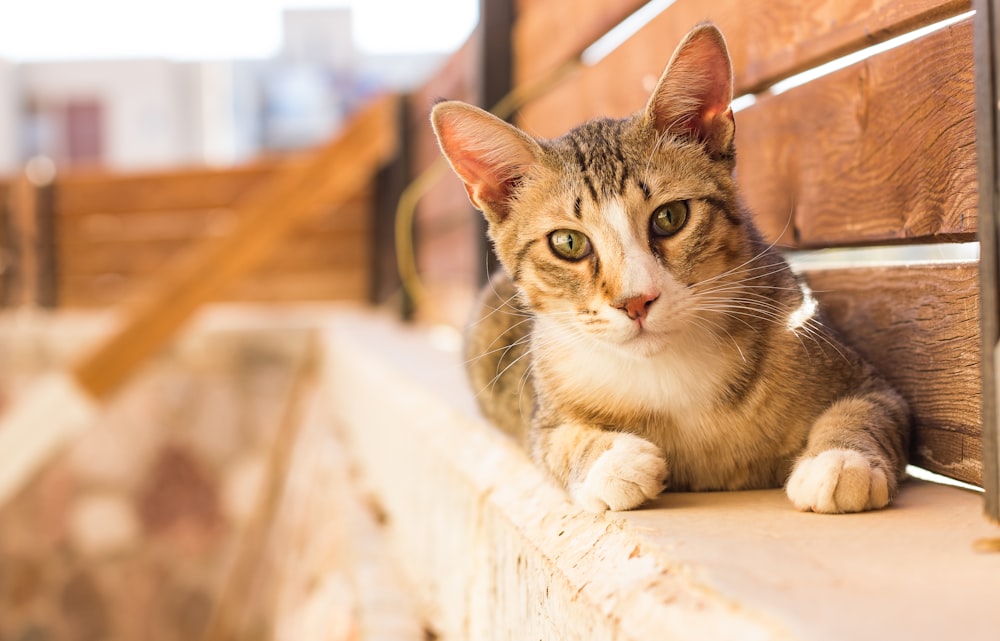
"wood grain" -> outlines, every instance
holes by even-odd
[[[678,0],[597,65],[581,70],[579,74],[521,110],[520,123],[534,134],[547,137],[559,135],[577,124],[598,116],[622,117],[642,107],[650,91],[677,43],[692,26],[706,19],[720,26],[730,47],[738,95],[759,90],[783,78],[946,17],[968,10],[969,0],[858,0],[848,3],[836,0],[803,3],[792,0],[719,0],[708,5],[700,0]],[[563,1],[526,4],[516,29],[515,76],[517,84],[535,79],[554,67],[554,60],[575,50],[564,43],[571,37],[558,35],[559,31],[587,33],[595,12],[577,9],[578,2]]]
[[[916,418],[912,456],[915,463],[939,473],[975,484],[981,483],[981,399],[978,267],[970,264],[854,268],[807,272],[807,276],[831,323],[842,331],[850,344],[877,367],[910,402]]]
[[[560,0],[553,2],[526,2],[522,0],[518,5],[518,12],[512,36],[515,53],[515,84],[530,83],[542,77],[568,59],[577,57],[582,51],[647,2],[649,0],[624,0],[617,2],[609,2],[605,0]]]
[[[971,3],[967,0],[857,0],[850,2],[827,0],[805,3],[794,0],[758,0],[754,2],[729,0],[713,4],[712,10],[716,14],[731,46],[738,94],[760,90],[781,79],[854,51],[883,42],[895,36],[969,10]],[[685,17],[697,19],[698,3],[691,0],[682,0],[671,8],[679,13],[674,19]]]
[[[804,248],[886,242],[974,240],[978,205],[971,20],[966,21],[779,95],[767,97],[736,115],[738,161],[737,172],[745,199],[771,237],[777,237],[793,215],[792,235],[781,240]]]

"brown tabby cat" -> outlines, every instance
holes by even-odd
[[[797,509],[831,513],[854,512],[887,506],[904,472],[910,415],[903,399],[865,362],[821,322],[813,297],[759,232],[740,203],[733,175],[735,162],[731,64],[723,36],[709,23],[693,29],[676,50],[645,109],[626,119],[591,121],[552,141],[537,140],[483,111],[460,102],[442,102],[431,116],[442,150],[466,187],[473,204],[485,214],[496,251],[507,272],[484,289],[477,316],[467,334],[468,371],[485,415],[528,443],[533,457],[563,483],[578,504],[593,511],[632,509],[668,487],[680,490],[731,490],[782,486]]]

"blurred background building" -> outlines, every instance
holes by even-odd
[[[359,103],[381,91],[410,89],[421,83],[444,59],[447,52],[369,53],[358,49],[352,36],[352,11],[349,7],[284,10],[282,25],[282,48],[271,58],[198,61],[155,59],[58,60],[18,63],[0,61],[0,174],[14,173],[31,156],[47,155],[61,167],[97,166],[114,170],[141,170],[183,165],[230,165],[259,155],[311,146],[328,138]]]

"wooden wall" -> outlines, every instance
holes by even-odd
[[[51,188],[53,224],[55,305],[59,307],[89,307],[113,305],[145,297],[144,283],[172,268],[172,261],[204,239],[225,234],[236,220],[232,206],[285,166],[279,162],[266,162],[225,170],[186,169],[138,174],[119,174],[88,172],[60,175]],[[258,269],[220,298],[229,301],[275,301],[366,300],[368,293],[369,265],[372,248],[369,237],[371,192],[359,194],[349,205],[322,216],[295,234]]]
[[[746,200],[769,237],[794,250],[909,243],[943,243],[975,240],[977,197],[973,88],[972,22],[969,18],[774,96],[768,89],[779,80],[970,9],[967,0],[878,0],[802,3],[785,0],[678,0],[602,61],[582,70],[521,110],[519,124],[535,135],[551,137],[595,116],[623,116],[641,108],[678,40],[695,24],[709,18],[724,31],[733,57],[737,94],[756,93],[756,104],[736,114],[739,180]],[[959,264],[881,265],[810,271],[808,277],[835,325],[900,388],[916,410],[915,463],[974,484],[981,481],[980,353],[977,264]],[[515,30],[517,83],[534,80],[618,22],[621,13],[643,2],[520,0]]]

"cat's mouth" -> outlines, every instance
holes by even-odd
[[[632,353],[642,356],[649,356],[659,352],[666,348],[669,342],[669,336],[667,332],[651,329],[647,321],[638,320],[632,322],[629,328],[619,334],[619,346]]]

